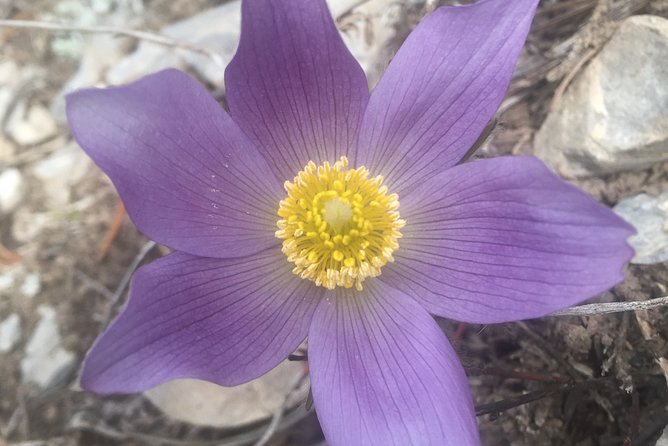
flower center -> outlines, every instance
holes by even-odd
[[[406,222],[400,219],[398,194],[388,194],[382,176],[368,178],[369,171],[364,167],[349,170],[347,157],[342,157],[334,165],[324,162],[320,167],[311,161],[291,182],[285,181],[284,186],[288,196],[279,203],[278,215],[281,219],[277,223],[279,229],[276,233],[276,237],[283,240],[282,249],[289,261],[295,264],[294,273],[331,290],[337,286],[362,288],[361,282],[366,278],[379,275],[382,266],[393,260],[392,254],[399,246],[397,241],[401,236],[400,230]]]

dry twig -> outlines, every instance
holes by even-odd
[[[113,311],[129,283],[134,272],[146,256],[157,244],[153,241],[148,241],[141,249],[127,269],[112,297],[108,304],[107,311],[103,320],[103,327],[106,327],[109,323],[113,314]]]
[[[0,265],[9,265],[21,262],[22,256],[16,252],[12,251],[5,247],[0,242]]]
[[[90,289],[97,292],[109,300],[113,300],[114,294],[99,282],[93,279],[88,276],[83,272],[75,268],[74,272],[74,276],[79,279],[85,288]]]
[[[284,414],[288,408],[288,405],[293,394],[299,391],[308,375],[302,373],[290,388],[288,392],[285,395],[283,401],[274,413],[270,422],[266,430],[262,436],[253,446],[266,446],[278,429]]]
[[[522,321],[515,322],[515,324],[520,330],[530,337],[539,348],[550,357],[564,370],[568,373],[572,380],[577,381],[581,379],[582,375],[572,364],[565,360],[557,350],[539,334],[535,332],[531,327]]]
[[[543,374],[534,372],[529,372],[517,371],[510,369],[506,369],[498,367],[465,367],[465,370],[468,375],[475,376],[480,375],[495,376],[508,379],[528,380],[529,381],[563,384],[572,383],[573,379],[563,376]]]
[[[550,316],[588,316],[602,314],[606,314],[629,311],[647,310],[664,306],[668,306],[668,296],[642,301],[622,302],[600,303],[590,304],[569,308],[551,313]]]
[[[617,383],[612,377],[601,377],[577,382],[562,384],[555,384],[547,386],[543,389],[526,393],[517,397],[502,400],[490,403],[477,405],[475,407],[476,415],[479,416],[488,414],[497,415],[501,412],[529,403],[536,401],[551,395],[569,391],[573,391],[589,389],[595,391],[603,386]]]
[[[547,388],[530,392],[524,394],[514,398],[509,398],[491,403],[478,405],[475,407],[476,415],[480,416],[488,414],[497,415],[501,412],[532,402],[539,400],[547,396],[558,393],[564,390],[566,387],[558,386],[551,386]]]
[[[114,240],[115,240],[119,232],[126,213],[123,202],[118,198],[117,200],[115,213],[111,224],[100,244],[98,257],[97,261],[102,261],[108,253]]]
[[[589,49],[579,60],[575,65],[562,79],[555,91],[549,106],[549,111],[552,112],[556,109],[560,102],[566,89],[588,61],[592,59],[597,52],[597,49]]]
[[[161,45],[185,50],[202,54],[208,57],[216,64],[222,68],[225,64],[219,54],[211,50],[178,40],[162,35],[148,32],[108,26],[79,26],[47,22],[42,21],[24,20],[0,19],[0,27],[4,27],[30,29],[37,29],[61,32],[77,32],[95,34],[109,34],[120,36],[128,37]]]

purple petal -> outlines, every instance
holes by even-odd
[[[437,324],[416,301],[376,280],[367,280],[364,293],[352,291],[332,293],[318,306],[309,333],[309,361],[314,401],[329,446],[384,445],[407,445],[470,446],[479,444],[478,434],[469,387],[462,367],[455,353]]]
[[[251,257],[234,259],[219,259],[196,257],[177,252],[140,269],[135,276],[128,305],[114,323],[98,340],[88,355],[81,380],[84,389],[100,393],[128,393],[142,391],[168,380],[179,378],[197,378],[228,386],[236,385],[253,379],[270,370],[297,348],[306,336],[313,313],[320,299],[321,290],[295,276],[280,250],[272,249]]]
[[[70,126],[77,141],[113,181],[133,221],[139,229],[152,239],[176,249],[198,255],[221,257],[253,254],[276,243],[274,236],[278,203],[284,194],[281,185],[258,151],[220,106],[200,84],[184,73],[174,70],[165,70],[124,87],[82,90],[67,96],[67,112]]]
[[[254,0],[242,2],[242,27],[240,43],[236,54],[225,73],[228,100],[233,118],[255,142],[280,177],[285,180],[292,179],[311,159],[318,164],[328,159],[331,163],[346,154],[357,133],[358,126],[369,96],[367,83],[363,71],[343,43],[324,0]]]
[[[456,164],[476,140],[499,106],[507,89],[512,72],[533,18],[537,0],[484,0],[472,5],[440,8],[423,20],[405,41],[372,94],[361,126],[356,164],[369,166],[375,174],[385,175],[393,192],[400,194],[416,184],[410,179],[432,175]]]
[[[492,323],[538,317],[582,301],[608,289],[623,280],[623,267],[633,254],[625,239],[634,232],[631,227],[607,208],[549,171],[542,162],[532,157],[501,157],[458,165],[425,182],[402,202],[402,215],[407,221],[394,262],[385,266],[381,279],[421,301],[430,312],[446,317],[474,323]]]

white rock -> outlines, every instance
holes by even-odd
[[[630,238],[629,242],[637,253],[631,262],[638,264],[652,264],[668,261],[668,192],[656,197],[651,197],[645,194],[641,194],[621,201],[612,210],[636,228],[638,233]]]
[[[625,20],[611,39],[568,88],[556,110],[549,115],[535,138],[536,154],[564,176],[572,177],[594,175],[640,168],[668,159],[668,49],[668,20],[657,16],[634,16]]]
[[[26,189],[26,183],[20,171],[14,168],[10,168],[0,172],[0,215],[4,214],[8,214],[15,210],[25,197]]]
[[[39,275],[32,273],[25,277],[20,289],[21,293],[25,296],[29,298],[33,298],[40,292],[41,288],[41,281]]]
[[[661,436],[657,441],[655,445],[656,446],[668,446],[668,425],[666,428],[665,426]]]
[[[16,63],[10,59],[7,59],[0,62],[0,85],[7,85],[14,81],[18,77],[19,73],[18,67]]]
[[[19,272],[19,268],[15,267],[5,267],[1,269],[0,278],[0,292],[9,291],[15,286],[16,278]]]
[[[8,163],[13,161],[16,153],[16,149],[14,145],[11,141],[4,137],[0,135],[0,165]]]
[[[19,340],[21,336],[21,321],[19,315],[15,313],[13,313],[0,323],[0,353],[6,353],[13,349],[13,348]]]
[[[48,110],[41,105],[33,105],[28,110],[26,104],[21,103],[16,106],[7,123],[7,133],[20,145],[28,145],[40,142],[53,135],[57,132],[57,126],[55,121]]]
[[[144,393],[148,398],[166,414],[173,419],[199,425],[222,427],[233,427],[253,422],[272,415],[280,406],[300,375],[303,365],[295,362],[285,361],[262,377],[245,384],[233,387],[221,387],[208,382],[189,379],[181,379],[167,382]],[[296,404],[305,398],[307,390],[305,388],[296,393],[288,403]]]
[[[40,320],[26,348],[25,356],[22,360],[20,365],[23,382],[38,384],[41,388],[46,388],[55,383],[61,375],[75,365],[76,359],[75,355],[61,346],[61,338],[58,327],[56,311],[49,306],[41,305],[36,309],[40,315]]]
[[[41,160],[33,165],[31,171],[34,176],[41,180],[45,193],[49,199],[48,208],[57,208],[70,202],[71,188],[81,180],[91,164],[90,159],[76,143],[72,143],[57,150],[45,159]]]

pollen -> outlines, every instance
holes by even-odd
[[[398,194],[389,194],[381,175],[369,179],[369,172],[364,166],[354,169],[348,168],[348,161],[345,156],[335,163],[324,162],[320,167],[311,161],[293,180],[283,183],[288,196],[279,203],[276,237],[283,240],[282,251],[295,266],[293,272],[302,278],[329,289],[340,287],[362,289],[362,283],[366,278],[380,275],[382,266],[394,260],[392,256],[399,246],[400,230],[406,222],[400,218]]]

